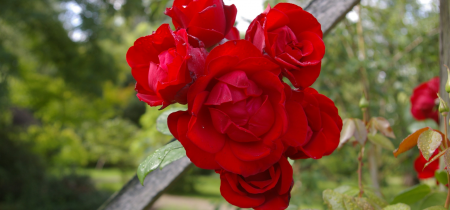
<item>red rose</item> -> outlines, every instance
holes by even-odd
[[[199,43],[195,40],[200,40],[204,43],[205,47],[210,47],[216,44],[225,37],[234,25],[237,12],[236,6],[232,5],[228,6],[223,4],[223,0],[175,0],[172,7],[166,9],[165,14],[172,18],[172,22],[176,29],[184,28],[190,36],[190,43],[195,46]]]
[[[286,108],[289,121],[289,126],[287,131],[282,137],[284,145],[291,146],[287,148],[286,155],[292,159],[301,159],[310,158],[319,159],[323,156],[330,155],[336,149],[339,144],[340,133],[342,129],[342,121],[335,106],[333,101],[323,95],[318,93],[314,88],[307,88],[303,90],[292,90],[286,84]]]
[[[423,156],[421,152],[420,154],[416,159],[414,162],[414,167],[418,175],[418,178],[421,179],[426,179],[431,178],[435,176],[435,171],[439,169],[439,159],[438,159],[431,163],[425,168],[424,167],[427,162],[428,162]],[[439,149],[436,149],[432,156],[431,155],[430,159],[437,155],[439,153]]]
[[[161,105],[164,108],[172,103],[176,102],[184,104],[187,102],[187,89],[193,80],[191,77],[195,77],[203,75],[204,65],[207,53],[205,49],[201,48],[192,48],[187,41],[187,35],[185,29],[173,32],[168,24],[162,24],[153,34],[140,38],[135,41],[134,46],[130,47],[127,53],[126,58],[129,65],[132,69],[132,74],[137,82],[136,85],[137,97],[151,106],[157,106]]]
[[[411,102],[411,112],[414,118],[418,120],[432,119],[439,123],[438,111],[437,107],[438,107],[437,97],[438,98],[437,94],[439,91],[439,77],[435,77],[427,82],[421,84],[415,88],[412,95],[410,100]]]
[[[281,70],[279,66],[264,57],[258,49],[249,42],[244,40],[230,41],[213,49],[208,56],[206,62],[206,76],[199,78],[190,88],[188,94],[188,111],[173,112],[168,119],[169,128],[172,134],[179,140],[186,150],[187,155],[194,164],[201,168],[210,169],[218,169],[222,168],[233,173],[249,176],[266,170],[279,160],[284,149],[280,137],[286,131],[287,121],[284,105],[285,100],[284,87],[278,76]]]
[[[283,67],[283,75],[289,79],[295,87],[307,87],[313,84],[319,75],[321,67],[321,61],[325,52],[325,46],[322,39],[322,33],[321,26],[314,16],[296,5],[288,3],[280,3],[271,9],[270,6],[251,23],[246,34],[246,40],[250,41],[262,51],[276,61]]]
[[[221,182],[220,190],[222,195],[229,203],[242,208],[253,208],[257,210],[283,210],[287,208],[289,204],[291,188],[293,184],[293,171],[291,166],[285,157],[282,157],[279,162],[275,164],[265,171],[251,176],[246,177],[223,170],[217,170],[220,174]]]

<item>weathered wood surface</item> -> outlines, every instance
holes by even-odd
[[[439,41],[440,74],[439,72],[440,80],[440,94],[447,103],[449,103],[449,97],[445,90],[445,84],[447,81],[447,70],[444,65],[450,66],[450,5],[448,0],[440,0],[440,27],[439,34],[440,32]],[[443,126],[448,125],[444,120],[442,116],[440,122],[441,130],[445,130]]]
[[[149,209],[153,204],[161,195],[168,186],[192,165],[190,159],[185,157],[168,165],[161,170],[156,170],[150,173],[146,178],[143,187],[135,175],[120,191],[115,194],[98,209],[101,210],[140,210]]]
[[[313,0],[309,5],[305,7],[305,10],[309,12],[315,16],[321,24],[322,30],[325,35],[341,20],[345,17],[345,16],[354,6],[360,2],[360,0]]]
[[[115,194],[98,209],[101,210],[145,210],[150,208],[152,204],[156,201],[173,180],[174,180],[178,177],[192,165],[190,161],[187,157],[181,159],[170,164],[161,170],[156,170],[150,173],[145,180],[144,187],[139,182],[137,176],[134,176],[119,192]],[[313,0],[308,6],[303,9],[313,14],[318,20],[321,23],[324,34],[327,34],[354,6],[360,2],[360,0]]]

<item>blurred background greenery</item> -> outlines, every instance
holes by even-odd
[[[138,37],[148,35],[162,23],[171,21],[162,13],[172,0],[2,0],[0,8],[0,209],[95,209],[134,175],[136,167],[145,156],[170,140],[171,136],[164,135],[155,129],[156,121],[161,112],[147,106],[135,97],[134,82],[125,59],[126,51]],[[438,53],[438,0],[362,0],[361,10],[354,8],[325,38],[327,52],[323,61],[322,73],[313,87],[334,100],[342,117],[363,117],[357,105],[362,93],[366,88],[371,102],[370,111],[371,116],[382,116],[390,121],[397,137],[394,146],[419,125],[411,117],[409,98],[414,87],[438,75],[439,70]],[[347,145],[331,155],[320,160],[301,160],[294,163],[295,184],[291,203],[304,208],[324,209],[321,191],[344,184],[357,186],[357,149]],[[381,193],[388,199],[401,190],[418,183],[412,164],[419,150],[411,151],[395,160],[391,151],[368,148],[377,158],[376,165]],[[194,168],[171,189],[168,193],[202,198],[214,203],[224,202],[220,196],[218,176],[212,172]],[[367,187],[372,185],[368,163],[364,167],[364,180]],[[256,0],[255,4],[274,5],[285,0]],[[307,5],[308,0],[287,0],[302,6]],[[242,18],[246,25],[251,20]],[[359,20],[362,27],[358,29]]]

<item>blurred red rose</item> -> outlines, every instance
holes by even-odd
[[[204,65],[207,53],[205,49],[201,48],[192,48],[187,41],[187,35],[185,29],[173,32],[168,24],[162,24],[153,34],[137,39],[132,47],[129,48],[126,57],[128,64],[132,69],[132,74],[137,82],[136,85],[137,97],[151,106],[161,106],[164,108],[172,103],[177,102],[183,104],[187,103],[187,90],[189,86],[196,77],[203,75]]]
[[[221,183],[220,190],[222,195],[229,203],[242,208],[253,208],[257,210],[283,210],[288,207],[290,198],[290,193],[293,183],[293,170],[286,157],[282,157],[279,162],[275,164],[265,171],[251,176],[246,177],[223,170],[219,170],[216,172],[220,173]]]
[[[281,70],[278,65],[265,58],[258,49],[249,42],[244,40],[230,41],[213,49],[208,56],[206,62],[206,76],[199,78],[190,88],[188,94],[188,111],[173,112],[168,119],[169,128],[172,134],[179,140],[186,150],[187,155],[194,164],[201,168],[208,169],[217,169],[222,168],[233,173],[248,176],[263,172],[279,161],[284,149],[280,136],[286,131],[287,119],[284,104],[285,100],[284,87],[278,76]]]
[[[414,162],[414,167],[418,175],[418,178],[421,179],[426,179],[431,178],[435,176],[435,171],[439,169],[439,159],[438,159],[431,163],[425,168],[424,167],[427,162],[428,162],[423,156],[421,152],[420,154],[416,159]],[[437,155],[439,153],[439,149],[436,149],[432,156],[431,155],[430,159]]]
[[[284,144],[288,146],[285,154],[292,159],[301,159],[310,158],[319,159],[330,154],[336,149],[339,144],[340,132],[342,129],[342,121],[335,106],[333,101],[323,95],[318,93],[314,88],[307,88],[303,90],[291,90],[288,86],[285,88],[287,97],[286,108],[289,121],[289,126],[287,131],[282,138]]]
[[[325,46],[321,36],[323,36],[320,24],[313,15],[296,5],[288,3],[280,3],[271,9],[270,6],[251,23],[247,31],[245,39],[250,41],[262,51],[276,61],[283,67],[283,75],[289,79],[295,87],[307,87],[313,84],[319,75],[321,67],[321,61],[325,53]]]
[[[210,47],[216,44],[220,41],[227,35],[234,25],[237,12],[236,6],[232,5],[228,6],[224,4],[222,0],[175,0],[172,7],[166,9],[165,14],[172,18],[172,22],[177,30],[183,28],[185,29],[190,36],[189,38],[192,45],[196,47],[198,43],[197,39],[202,41],[206,47]]]
[[[411,102],[411,112],[414,118],[418,120],[432,119],[439,123],[438,111],[437,107],[438,105],[437,98],[437,94],[439,91],[439,77],[435,77],[427,82],[421,84],[415,88],[412,95],[410,100]]]

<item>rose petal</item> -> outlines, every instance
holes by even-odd
[[[217,79],[222,82],[233,86],[239,88],[247,88],[249,85],[249,81],[247,76],[245,72],[243,71],[233,71],[231,72],[220,77],[220,78]]]
[[[264,101],[262,104],[256,112],[250,118],[248,122],[248,130],[250,130],[254,135],[259,136],[260,136],[266,133],[272,126],[274,122],[275,118],[273,108],[267,96],[266,95]]]
[[[211,121],[211,117],[207,109],[202,109],[197,116],[192,116],[189,125],[189,129],[187,133],[188,140],[189,139],[200,148],[205,151],[211,153],[216,153],[220,151],[223,147],[225,143],[225,136],[216,131],[212,122]]]
[[[188,128],[188,124],[190,120],[190,116],[186,114],[179,116],[177,130],[178,128],[177,134],[178,132],[178,139],[185,149],[187,157],[194,163],[197,167],[210,170],[214,170],[222,168],[217,164],[214,158],[214,154],[206,152],[198,147],[187,138],[186,137],[187,130]]]
[[[251,208],[263,204],[266,198],[262,195],[250,195],[244,196],[240,194],[235,192],[231,187],[227,180],[222,178],[221,177],[221,182],[220,189],[221,195],[231,204],[237,206],[241,208]]]
[[[265,157],[269,155],[271,151],[268,147],[261,142],[251,142],[245,143],[230,141],[230,147],[236,157],[243,161],[251,161],[258,160]]]

